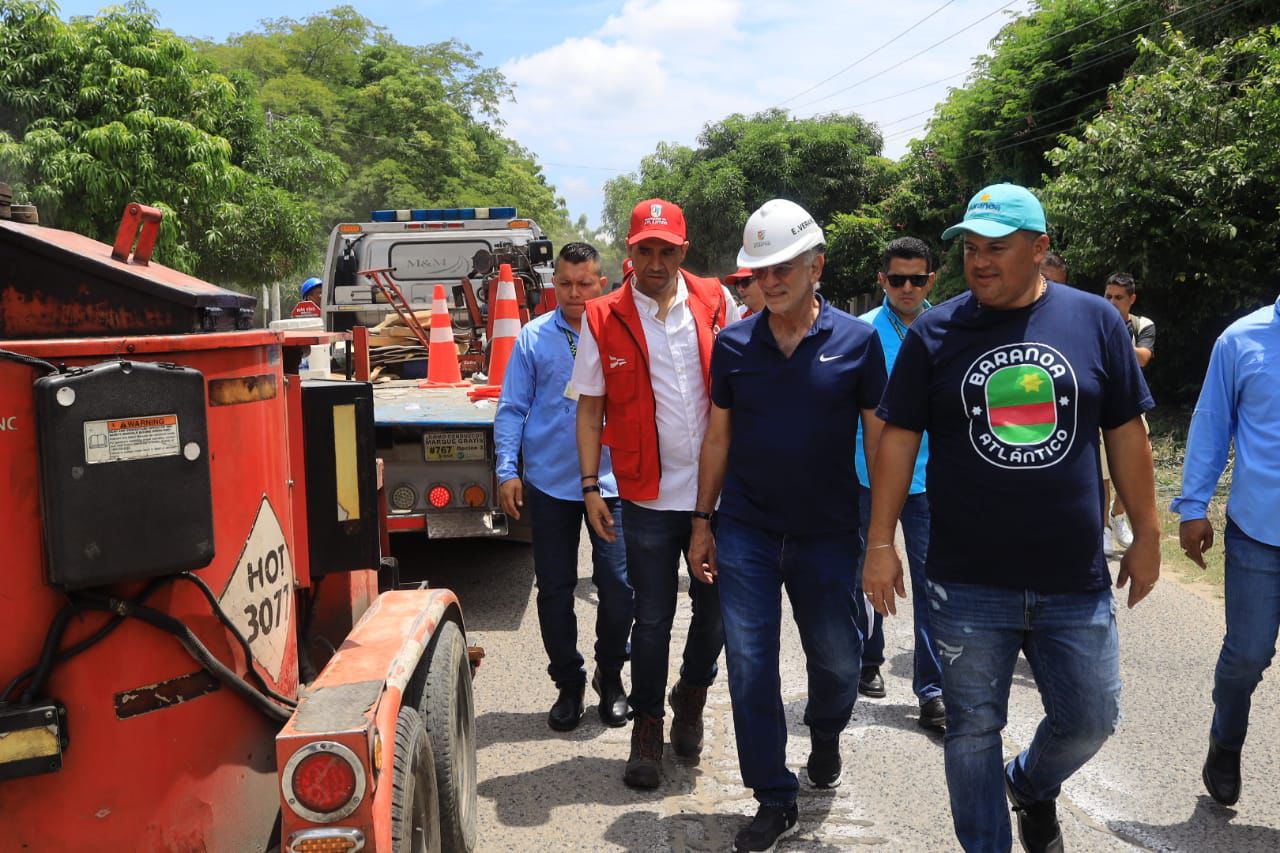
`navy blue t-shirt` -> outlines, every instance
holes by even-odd
[[[732,411],[732,435],[719,513],[743,523],[777,533],[804,535],[850,532],[858,528],[858,485],[855,466],[856,433],[860,410],[876,407],[886,382],[882,348],[871,325],[835,308],[820,298],[820,310],[816,321],[788,359],[780,351],[768,324],[768,310],[729,326],[717,337],[711,360],[711,398],[715,405]]]
[[[930,435],[928,473],[931,524],[926,574],[933,580],[1050,592],[1087,592],[1108,588],[1110,579],[1102,549],[1102,500],[1098,431],[1123,425],[1154,406],[1120,314],[1102,298],[1052,283],[1043,296],[1029,307],[1005,311],[984,309],[966,292],[928,311],[912,323],[877,413],[889,423]]]

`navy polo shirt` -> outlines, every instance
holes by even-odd
[[[715,342],[711,362],[711,399],[716,406],[732,411],[732,434],[719,512],[739,522],[781,534],[808,535],[856,531],[858,524],[858,483],[855,465],[856,435],[861,410],[876,408],[887,380],[880,340],[871,325],[833,307],[819,296],[819,317],[789,359],[782,354],[769,327],[768,310],[723,329]]]

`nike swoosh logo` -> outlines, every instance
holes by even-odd
[[[843,353],[830,356],[822,355],[819,356],[819,361],[824,363],[832,361],[842,357]]]

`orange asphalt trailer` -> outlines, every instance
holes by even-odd
[[[0,220],[0,539],[6,546],[0,584],[0,850],[470,850],[475,842],[475,752],[470,663],[459,602],[449,590],[396,590],[386,553],[372,438],[372,395],[366,383],[300,382],[295,369],[302,350],[286,335],[250,329],[254,301],[148,261],[162,214],[130,204],[114,247],[54,229]]]

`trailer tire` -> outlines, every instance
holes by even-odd
[[[433,749],[439,798],[441,849],[446,853],[469,853],[475,848],[477,835],[476,744],[471,671],[464,638],[458,624],[447,620],[438,627],[420,703],[420,708]]]
[[[438,853],[441,849],[439,803],[431,742],[419,713],[413,707],[403,706],[398,713],[396,724],[391,807],[391,846],[394,853]]]

